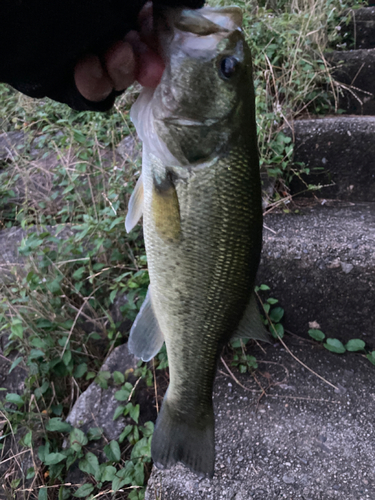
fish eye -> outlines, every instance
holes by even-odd
[[[228,56],[230,57],[225,57],[220,61],[220,65],[219,74],[222,78],[227,79],[229,79],[235,74],[237,66],[238,66],[239,62],[234,56]]]

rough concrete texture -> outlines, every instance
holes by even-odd
[[[259,387],[251,375],[236,375],[243,386],[255,392],[248,392],[229,377],[222,375],[225,369],[220,362],[214,390],[214,401],[216,421],[216,457],[214,479],[200,479],[180,464],[167,471],[153,470],[146,493],[146,500],[277,500],[375,500],[375,388],[374,383],[375,367],[360,355],[349,354],[340,356],[295,338],[289,338],[288,345],[296,356],[337,387],[336,391],[299,364],[279,345],[265,347],[265,353],[258,348],[252,352],[260,362],[256,377],[269,394],[259,400]]]
[[[375,49],[359,49],[361,50],[343,51],[336,51],[330,54],[326,54],[326,58],[334,68],[333,72],[333,76],[336,81],[344,85],[342,88],[343,95],[339,98],[339,107],[350,113],[356,114],[371,115],[375,115]],[[349,86],[349,90],[344,88]]]
[[[346,341],[352,338],[360,338],[375,347],[375,323],[374,319],[375,289],[375,204],[327,204],[308,209],[301,209],[301,214],[269,214],[265,218],[262,259],[257,279],[258,283],[265,283],[270,286],[273,297],[277,298],[285,311],[284,326],[293,332],[307,335],[310,322],[317,321],[328,337],[337,337]]]
[[[370,49],[375,48],[375,7],[368,7],[356,10],[352,10],[351,13],[353,20],[350,24],[350,28],[353,35],[354,41],[354,49]]]
[[[311,170],[309,175],[302,174],[303,180],[309,184],[327,186],[320,192],[323,197],[354,201],[367,201],[371,202],[375,200],[375,117],[347,117],[342,116],[327,118],[295,121],[293,125],[295,139],[294,162],[302,162]],[[291,184],[292,193],[296,194],[306,190],[306,185],[296,177]]]

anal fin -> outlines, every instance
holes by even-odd
[[[164,337],[161,331],[156,317],[153,310],[151,299],[151,292],[149,287],[146,297],[134,322],[131,329],[128,343],[129,351],[137,357],[142,359],[144,361],[149,361],[158,353],[162,346],[164,341]]]
[[[247,338],[263,341],[270,342],[271,338],[264,325],[262,322],[254,293],[252,293],[249,303],[241,320],[237,330],[232,337],[232,340],[236,339]]]
[[[142,173],[139,178],[129,201],[128,212],[125,221],[125,227],[128,234],[139,221],[142,215],[143,211],[144,189],[143,184]]]

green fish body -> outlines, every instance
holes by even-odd
[[[162,42],[166,61],[166,69],[157,90],[144,90],[131,113],[143,144],[142,176],[131,199],[126,224],[129,231],[143,214],[144,233],[150,280],[149,292],[131,331],[128,348],[139,357],[147,361],[157,353],[165,340],[169,360],[170,384],[158,417],[152,442],[152,457],[157,466],[167,468],[180,461],[198,474],[212,476],[214,471],[214,422],[212,392],[217,362],[223,345],[235,336],[266,339],[253,296],[254,281],[260,258],[262,235],[262,213],[255,117],[255,110],[250,51],[239,28],[240,12],[237,8],[221,9],[206,9],[198,11],[174,11],[166,21],[169,28]]]

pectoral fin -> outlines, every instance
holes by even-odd
[[[247,338],[254,339],[262,341],[270,342],[270,335],[265,328],[262,322],[254,293],[253,293],[250,299],[249,303],[243,316],[240,322],[238,329],[232,337],[232,339],[236,339]]]
[[[125,221],[125,227],[128,234],[139,221],[142,215],[143,211],[144,189],[143,184],[142,173],[138,180],[134,190],[129,201],[128,212]]]
[[[175,243],[179,241],[181,236],[181,227],[179,203],[175,186],[173,180],[168,176],[160,182],[154,180],[152,198],[152,205],[151,209],[156,231],[161,238],[166,242],[171,243]]]
[[[164,337],[161,331],[156,317],[153,310],[151,298],[150,286],[146,296],[146,297],[135,320],[131,329],[128,344],[129,351],[137,357],[142,359],[144,361],[149,361],[158,353],[162,346],[164,341]]]

